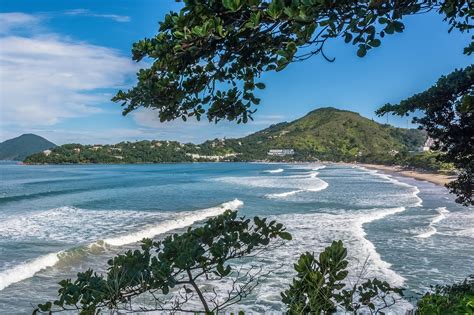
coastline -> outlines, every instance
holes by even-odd
[[[417,180],[426,181],[442,186],[444,186],[456,178],[452,176],[434,173],[417,171],[409,170],[404,169],[399,166],[390,166],[374,164],[357,164],[358,165],[370,169],[382,171],[391,175],[397,175],[405,177],[409,177]]]

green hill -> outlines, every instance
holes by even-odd
[[[380,124],[351,111],[340,110],[333,108],[322,108],[313,111],[301,118],[291,122],[286,122],[274,125],[246,137],[234,139],[218,139],[207,141],[199,145],[165,141],[142,141],[133,143],[125,142],[113,145],[90,145],[70,144],[57,147],[49,156],[42,153],[32,155],[24,161],[28,163],[146,163],[223,160],[228,161],[244,161],[267,160],[288,161],[292,160],[301,161],[327,160],[332,161],[348,161],[377,162],[392,161],[394,156],[399,152],[415,151],[423,145],[426,137],[424,133],[415,129],[406,129]],[[268,151],[273,149],[294,149],[294,155],[281,157],[268,156]]]
[[[12,139],[10,139],[0,143],[0,160],[16,160],[20,161],[24,159],[28,156],[32,154],[56,147],[57,146],[53,143],[40,136],[32,134],[24,134],[20,136]]]
[[[242,153],[241,158],[245,160],[263,159],[267,158],[267,152],[272,149],[293,149],[295,153],[293,160],[315,160],[348,161],[369,159],[374,156],[389,155],[394,155],[396,151],[416,151],[422,146],[426,138],[425,132],[415,129],[405,129],[377,123],[354,112],[332,108],[320,108],[309,113],[305,116],[292,122],[286,122],[273,125],[268,128],[243,138],[226,140],[224,145],[220,148]],[[213,142],[206,142],[200,147],[211,144],[215,147],[219,145]]]

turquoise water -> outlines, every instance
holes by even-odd
[[[334,239],[342,239],[348,247],[353,276],[359,273],[366,259],[369,267],[367,274],[407,288],[410,294],[423,291],[431,284],[460,280],[474,272],[474,210],[456,204],[445,188],[425,182],[388,176],[361,168],[340,165],[292,164],[197,163],[193,164],[128,165],[30,166],[11,164],[0,164],[1,183],[0,198],[0,313],[30,313],[33,305],[55,297],[59,281],[89,267],[99,270],[104,269],[107,258],[137,245],[137,241],[144,237],[160,237],[222,212],[226,208],[237,209],[241,215],[270,217],[285,224],[294,237],[292,241],[265,254],[265,267],[274,269],[250,297],[240,303],[240,308],[261,312],[282,310],[278,295],[291,279],[293,263],[303,251],[320,251]],[[410,307],[402,303],[397,307]]]

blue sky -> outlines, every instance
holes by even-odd
[[[130,48],[132,43],[144,37],[152,37],[156,32],[158,23],[169,10],[178,10],[181,5],[173,0],[104,0],[100,1],[18,0],[12,1],[0,0],[0,141],[29,132],[39,134],[58,144],[74,142],[85,143],[110,143],[148,139],[175,140],[198,143],[206,139],[243,136],[277,122],[293,120],[316,108],[331,106],[355,111],[381,122],[387,119],[374,116],[374,110],[388,102],[397,102],[432,85],[440,75],[447,74],[456,68],[464,67],[472,63],[472,58],[461,53],[470,40],[470,35],[457,32],[447,33],[448,26],[437,13],[406,18],[406,32],[386,37],[380,48],[373,50],[363,59],[356,57],[356,47],[346,44],[340,39],[328,43],[326,54],[337,59],[332,64],[317,56],[305,62],[291,65],[284,71],[265,74],[262,80],[268,87],[260,93],[262,101],[253,123],[242,125],[226,122],[217,125],[213,124],[177,121],[164,124],[159,123],[153,112],[140,110],[123,118],[120,106],[110,101],[116,91],[131,86],[139,65],[130,60]],[[407,119],[390,117],[388,122],[406,128]]]

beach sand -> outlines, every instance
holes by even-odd
[[[357,164],[369,169],[373,169],[382,171],[386,173],[391,174],[414,178],[414,179],[426,181],[439,185],[444,185],[450,182],[456,178],[455,176],[452,176],[440,174],[424,172],[408,170],[406,170],[398,166],[390,166],[371,164]]]

